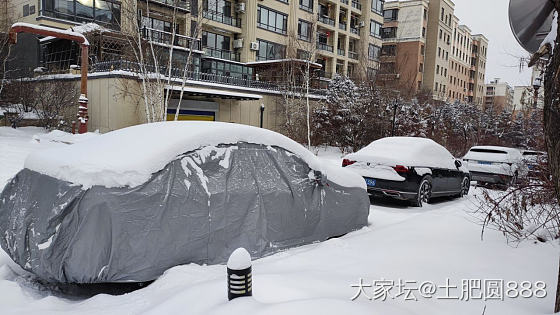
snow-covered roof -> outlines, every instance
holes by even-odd
[[[138,125],[110,132],[69,146],[34,152],[28,156],[25,162],[25,168],[88,188],[94,185],[109,187],[137,186],[148,181],[152,174],[162,169],[179,155],[202,147],[243,142],[277,146],[285,149],[299,156],[313,169],[323,171],[331,181],[346,187],[366,187],[361,177],[343,169],[322,164],[310,151],[294,141],[278,133],[265,129],[244,125],[220,122],[205,122],[199,121],[183,122],[175,121]]]
[[[82,38],[83,40],[82,44],[88,46],[89,46],[89,42],[83,34],[70,30],[61,30],[50,27],[39,25],[32,24],[28,23],[19,22],[14,24],[13,23],[12,28],[17,27],[25,27],[33,29],[37,31],[56,31],[57,33]]]
[[[347,156],[348,159],[367,162],[384,165],[393,166],[397,165],[423,167],[439,167],[451,169],[455,169],[455,158],[442,146],[430,139],[417,137],[387,137],[375,141],[357,152]]]

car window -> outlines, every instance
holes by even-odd
[[[469,151],[474,152],[486,153],[499,154],[503,154],[507,155],[507,152],[505,151],[493,149],[487,149],[477,148],[473,148]]]

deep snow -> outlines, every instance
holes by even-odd
[[[17,269],[4,252],[0,250],[0,314],[51,314],[56,313],[79,314],[303,314],[418,314],[423,315],[482,314],[485,305],[487,315],[548,314],[552,312],[559,251],[556,245],[526,242],[514,247],[507,245],[503,236],[494,231],[487,231],[484,240],[480,239],[480,228],[471,212],[476,206],[475,194],[481,192],[475,188],[467,198],[456,200],[444,199],[423,208],[414,208],[390,202],[376,202],[371,208],[368,227],[340,238],[288,250],[253,262],[253,297],[227,301],[225,265],[211,266],[185,265],[169,269],[162,277],[147,287],[122,296],[98,295],[88,299],[71,299],[56,295],[27,276],[19,276],[11,269]],[[449,278],[451,284],[461,287],[461,279],[502,279],[506,281],[546,281],[548,296],[543,299],[506,298],[502,301],[462,301],[423,298],[415,292],[418,301],[406,301],[401,297],[384,301],[367,299],[362,296],[351,302],[360,278],[366,283],[381,279],[423,282],[429,280],[440,286]],[[66,144],[51,141],[39,142],[32,139],[34,134],[43,132],[35,128],[23,128],[16,130],[0,127],[0,187],[23,166],[23,162],[28,152]],[[329,165],[340,165],[342,154],[330,149],[319,149],[320,154]],[[371,296],[374,290],[365,287],[365,292]],[[450,291],[454,296],[461,291]],[[436,295],[443,296],[439,289]]]

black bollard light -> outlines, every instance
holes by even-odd
[[[247,250],[243,248],[237,248],[230,256],[227,263],[228,287],[228,299],[231,300],[239,297],[248,296],[252,296],[252,276],[251,257]]]

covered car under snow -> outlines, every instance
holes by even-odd
[[[346,156],[343,162],[343,166],[354,171],[364,177],[368,192],[374,195],[379,195],[409,201],[416,206],[421,206],[433,197],[446,196],[463,196],[468,194],[470,186],[470,176],[468,171],[447,149],[430,139],[415,137],[389,137],[377,140],[355,153]]]
[[[359,229],[367,224],[369,201],[362,178],[351,171],[322,164],[313,154],[297,143],[275,132],[248,126],[214,122],[164,122],[135,126],[115,131],[72,145],[33,153],[25,160],[25,168],[12,179],[0,196],[0,243],[5,252],[20,266],[47,281],[70,283],[93,283],[153,280],[170,267],[181,264],[217,264],[226,262],[230,252],[239,247],[245,247],[255,259],[287,248],[324,240]]]

